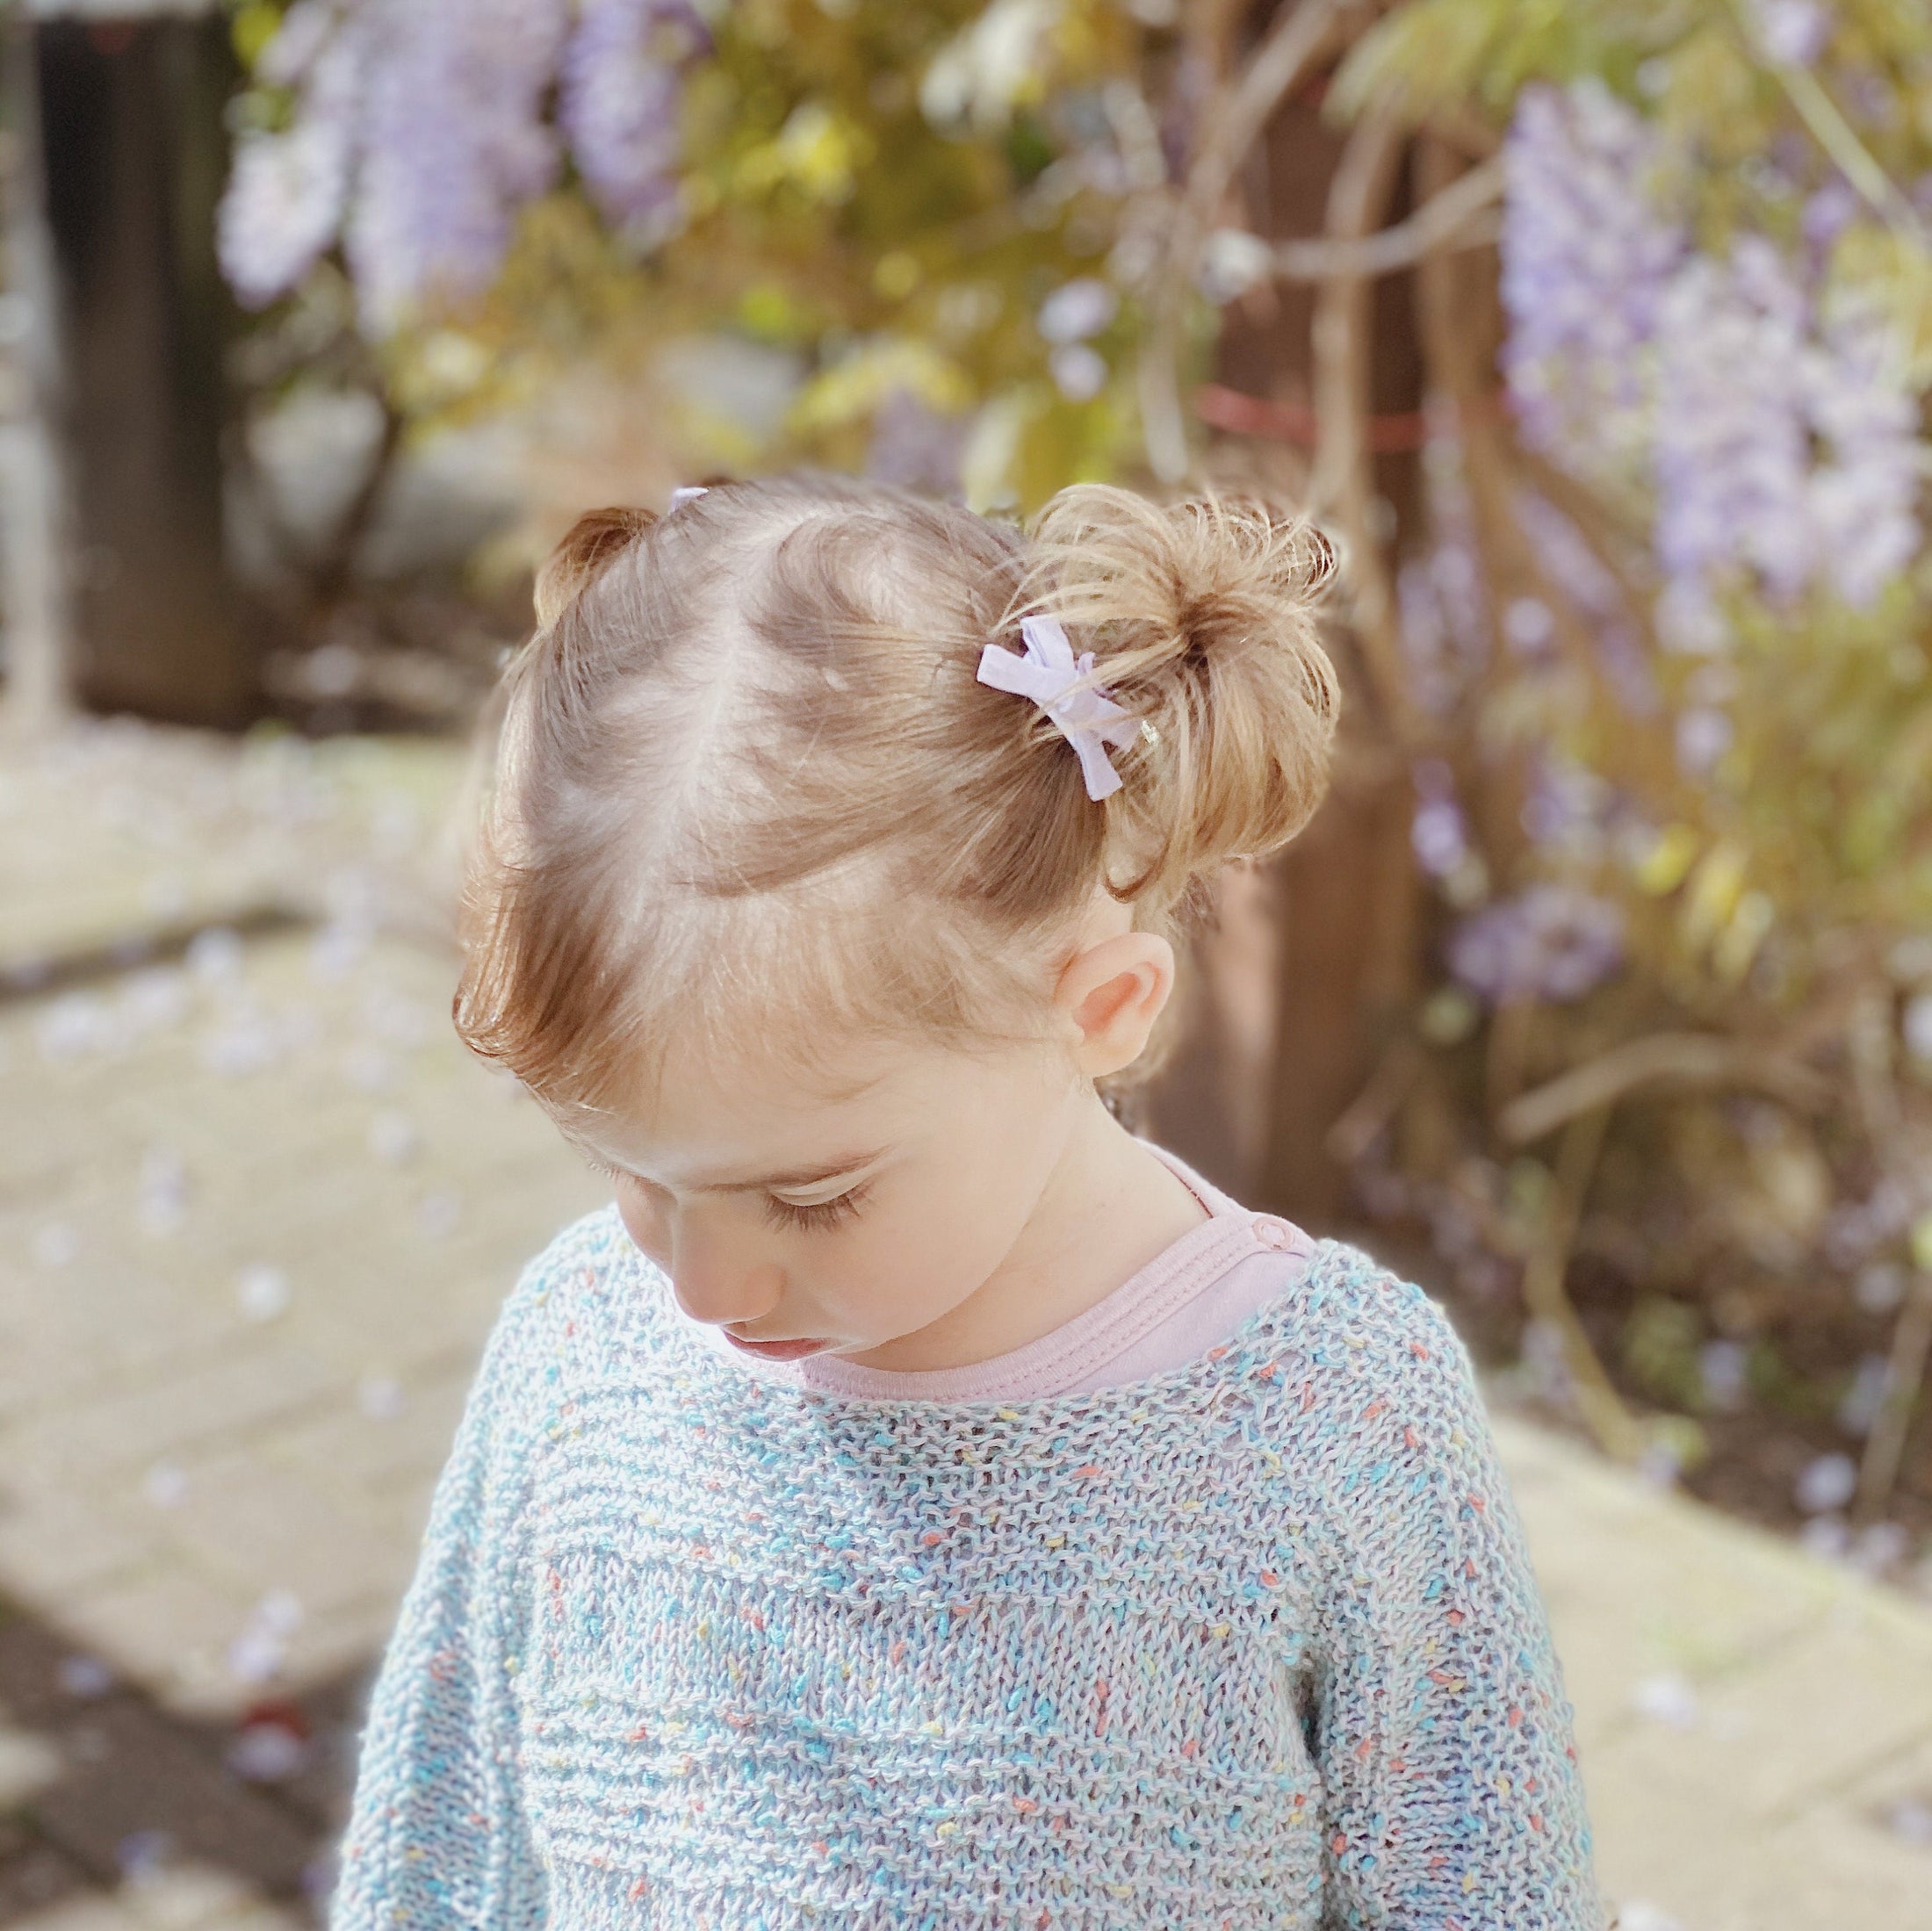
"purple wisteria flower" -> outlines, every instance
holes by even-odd
[[[1781,64],[1808,67],[1815,61],[1831,35],[1832,20],[1829,10],[1816,0],[1752,0],[1748,12],[1755,39],[1769,58]]]
[[[1515,494],[1517,520],[1536,549],[1540,570],[1588,622],[1597,653],[1618,700],[1633,716],[1647,717],[1656,713],[1662,701],[1626,594],[1618,581],[1581,535],[1574,522],[1535,490],[1523,488]]]
[[[1660,213],[1649,189],[1666,161],[1664,144],[1643,119],[1593,80],[1564,90],[1540,84],[1524,90],[1506,141],[1501,291],[1511,327],[1503,361],[1510,392],[1527,439],[1595,467],[1625,459],[1640,444],[1647,397],[1644,366],[1666,291],[1690,244],[1683,225]]]
[[[1448,878],[1466,863],[1471,854],[1466,821],[1455,795],[1453,777],[1445,761],[1428,758],[1417,762],[1411,775],[1417,800],[1411,827],[1411,846],[1418,862],[1433,878]]]
[[[1659,558],[1672,575],[1708,580],[1742,566],[1777,600],[1793,598],[1821,577],[1848,604],[1868,605],[1914,555],[1920,544],[1918,407],[1901,381],[1889,332],[1875,317],[1852,314],[1821,322],[1815,303],[1769,241],[1741,237],[1727,263],[1700,256],[1676,277],[1660,317],[1655,458]]]
[[[1741,580],[1784,602],[1822,583],[1849,605],[1868,606],[1910,562],[1921,545],[1919,411],[1891,328],[1873,308],[1823,300],[1825,253],[1857,205],[1842,184],[1827,182],[1802,206],[1803,246],[1789,258],[1763,234],[1743,232],[1722,257],[1693,247],[1665,137],[1594,81],[1524,90],[1508,141],[1502,290],[1511,323],[1504,370],[1527,438],[1586,477],[1642,491],[1654,502],[1656,551],[1670,582],[1661,616],[1666,636],[1708,648],[1723,641],[1714,592]],[[1776,8],[1781,58],[1802,57],[1819,9]]]
[[[684,68],[711,44],[705,26],[687,0],[584,0],[580,21],[563,59],[559,116],[582,178],[601,211],[614,227],[647,246],[660,239],[674,224],[677,203],[675,173],[681,143],[680,106]]]
[[[1528,780],[1518,820],[1531,840],[1548,852],[1590,859],[1599,854],[1616,799],[1607,783],[1587,767],[1550,749],[1533,753],[1528,760]]]
[[[1727,265],[1704,256],[1692,261],[1674,278],[1660,310],[1655,456],[1658,492],[1657,549],[1665,570],[1676,575],[1707,575],[1737,563],[1758,571],[1774,596],[1790,597],[1809,579],[1812,559],[1806,508],[1809,453],[1798,399],[1805,383],[1806,304],[1770,245],[1756,236],[1745,236]]]
[[[1570,887],[1548,883],[1533,885],[1515,897],[1492,904],[1463,922],[1451,937],[1448,950],[1449,965],[1459,981],[1492,1006],[1532,998],[1561,1003],[1580,998],[1616,971],[1623,959],[1624,934],[1622,914],[1617,905]]]
[[[471,298],[487,288],[500,269],[519,210],[558,179],[564,146],[548,117],[551,97],[588,189],[611,222],[643,241],[660,240],[674,198],[679,88],[685,68],[709,43],[687,0],[297,0],[260,63],[261,78],[294,91],[293,116],[286,128],[243,135],[220,217],[223,269],[242,300],[258,306],[288,292],[328,247],[342,241],[367,328],[386,333],[429,299]]]
[[[1099,278],[1084,276],[1063,284],[1049,295],[1039,309],[1036,323],[1043,338],[1057,345],[1081,342],[1109,326],[1118,312],[1121,299],[1113,287]]]
[[[1801,233],[1806,242],[1815,256],[1821,258],[1861,212],[1864,203],[1856,191],[1842,177],[1834,177],[1805,200],[1800,219]]]
[[[1688,775],[1698,779],[1708,775],[1729,749],[1735,738],[1735,728],[1727,712],[1708,705],[1695,705],[1682,711],[1675,723],[1676,758],[1679,767]]]
[[[297,117],[285,133],[245,133],[237,141],[230,182],[218,214],[218,246],[222,265],[240,300],[251,306],[263,306],[294,285],[336,238],[347,206],[354,164],[357,101],[363,63],[361,19],[344,16],[327,0],[298,0],[259,63],[262,77],[275,85],[299,89]]]
[[[559,0],[468,0],[458,9],[431,0],[389,0],[378,6],[364,72],[359,172],[344,241],[365,317],[379,331],[393,326],[424,298],[463,299],[483,292],[493,279],[509,241],[515,209],[552,184],[559,160],[555,135],[539,117],[564,43],[569,15]]]
[[[1476,552],[1473,515],[1455,443],[1445,430],[1432,429],[1424,458],[1433,546],[1404,560],[1397,572],[1396,592],[1402,649],[1417,701],[1434,715],[1446,715],[1466,695],[1488,659],[1489,638],[1489,610],[1485,580]]]
[[[1918,506],[1923,461],[1919,400],[1905,385],[1891,328],[1876,314],[1853,313],[1828,320],[1822,330],[1821,349],[1811,367],[1806,403],[1810,429],[1823,455],[1813,469],[1809,489],[1816,558],[1845,602],[1867,607],[1919,551],[1923,534]]]

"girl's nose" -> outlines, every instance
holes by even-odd
[[[776,1265],[733,1250],[731,1245],[679,1229],[674,1234],[669,1269],[675,1294],[681,1308],[693,1318],[713,1325],[744,1324],[761,1321],[776,1308],[782,1291],[782,1273]]]

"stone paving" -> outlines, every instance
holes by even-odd
[[[1578,1745],[1606,1889],[1624,1905],[1624,1931],[1932,1931],[1932,1617],[1919,1604],[1683,1497],[1662,1493],[1568,1442],[1501,1414],[1495,1422],[1577,1711]]]
[[[0,1922],[45,1931],[177,1931],[299,1924],[325,1882],[365,1674],[389,1625],[482,1335],[521,1262],[601,1194],[525,1097],[464,1056],[447,1027],[450,750],[425,744],[249,742],[97,725],[38,750],[0,752]],[[1932,1931],[1932,1617],[1920,1605],[1602,1465],[1581,1449],[1502,1416],[1497,1425],[1567,1664],[1605,1877],[1629,1931]]]

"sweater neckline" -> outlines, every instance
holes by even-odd
[[[706,1373],[724,1379],[748,1395],[788,1397],[800,1404],[833,1413],[872,1413],[935,1423],[942,1433],[955,1424],[979,1423],[993,1418],[1026,1423],[1033,1430],[1157,1406],[1239,1369],[1268,1343],[1294,1304],[1311,1293],[1319,1293],[1350,1265],[1372,1266],[1366,1257],[1332,1238],[1318,1239],[1296,1279],[1252,1312],[1229,1336],[1195,1358],[1150,1376],[1090,1390],[1042,1396],[958,1399],[862,1395],[805,1387],[761,1375],[753,1364],[724,1360],[681,1325],[678,1343],[703,1362]]]

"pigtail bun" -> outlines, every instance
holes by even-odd
[[[1115,697],[1156,730],[1116,758],[1125,784],[1107,803],[1108,875],[1121,896],[1161,907],[1180,901],[1193,881],[1231,858],[1259,856],[1284,846],[1311,818],[1324,792],[1340,698],[1336,673],[1317,637],[1316,608],[1337,566],[1334,545],[1314,524],[1253,499],[1198,498],[1166,508],[1108,485],[1078,485],[1058,493],[1037,518],[1027,607],[1057,615],[1097,657],[1099,676]]]
[[[655,512],[640,508],[613,507],[591,511],[580,517],[543,564],[535,581],[534,602],[538,627],[547,630],[591,581],[642,532],[658,520]]]

